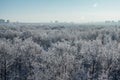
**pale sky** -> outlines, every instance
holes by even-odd
[[[109,20],[120,20],[120,0],[0,0],[0,19],[10,19],[12,21],[29,22],[48,22],[57,20],[61,22],[93,22]]]

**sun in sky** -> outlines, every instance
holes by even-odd
[[[97,7],[98,5],[99,4],[95,3],[94,2],[93,7]]]

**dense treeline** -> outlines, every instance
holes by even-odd
[[[120,80],[120,27],[116,26],[107,27],[101,26],[90,26],[70,27],[66,27],[62,26],[58,27],[51,27],[47,26],[41,27],[42,26],[16,25],[0,25],[0,80]]]

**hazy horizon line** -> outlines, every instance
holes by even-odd
[[[0,18],[1,19],[6,20],[4,21],[9,20],[10,20],[11,23],[94,23],[105,22],[109,21],[107,22],[120,22],[120,20],[116,19],[117,20],[109,20],[108,18],[108,20],[94,21],[83,21],[85,22],[81,21],[65,21],[57,20],[43,21],[26,21],[16,20],[6,19]]]

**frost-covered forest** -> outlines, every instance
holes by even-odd
[[[96,26],[92,25],[71,27],[59,26],[53,26],[55,27],[39,25],[37,26],[23,25],[19,25],[13,24],[15,25],[0,25],[0,80],[120,80],[120,27],[112,25],[113,26],[107,26],[100,25]]]

